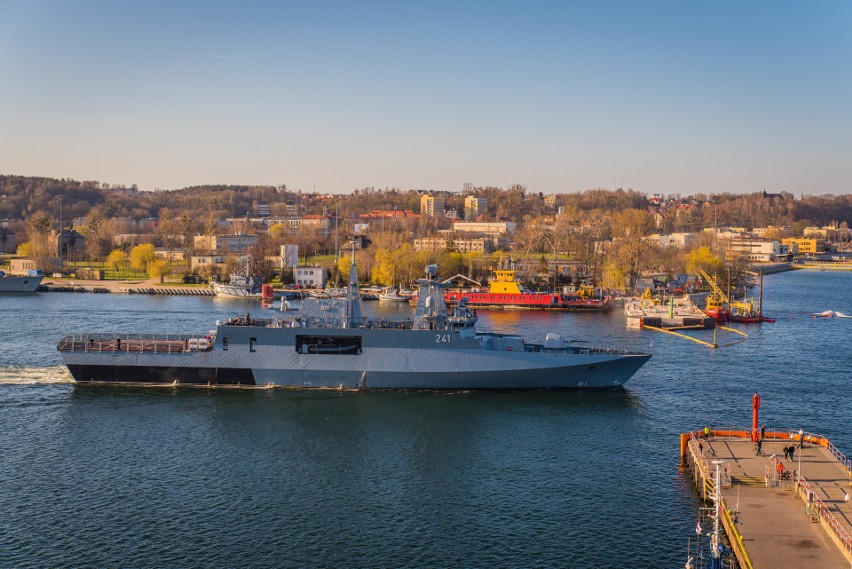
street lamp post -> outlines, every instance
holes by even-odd
[[[799,430],[800,444],[798,462],[798,470],[797,468],[798,476],[797,474],[799,488],[801,486],[801,477],[802,479],[801,470],[801,462],[803,450],[803,430],[801,429]]]
[[[57,242],[58,250],[58,254],[60,265],[60,273],[62,270],[63,265],[62,258],[62,233],[63,229],[62,222],[62,205],[63,197],[59,195],[58,199],[59,203],[59,229]]]

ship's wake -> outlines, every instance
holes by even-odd
[[[35,367],[31,368],[10,366],[12,367],[0,367],[0,384],[60,384],[73,383],[73,379],[66,366],[40,367]]]

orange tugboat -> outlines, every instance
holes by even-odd
[[[704,312],[709,316],[714,317],[719,324],[727,322],[729,315],[729,305],[727,297],[718,286],[715,279],[710,277],[704,270],[699,269],[699,273],[707,282],[711,288],[706,300],[706,304]]]
[[[535,309],[596,312],[610,310],[612,303],[611,296],[594,296],[594,290],[590,287],[585,287],[575,294],[541,293],[522,291],[519,284],[515,279],[516,270],[500,269],[495,271],[495,278],[491,284],[488,292],[463,291],[448,292],[444,294],[446,304],[455,304],[466,298],[468,306],[475,308]]]
[[[761,290],[759,303],[757,307],[752,299],[737,300],[731,301],[720,288],[715,279],[710,277],[707,273],[699,269],[700,274],[710,284],[711,290],[706,301],[705,313],[715,318],[720,323],[730,322],[743,323],[760,323],[765,322],[772,323],[776,322],[773,318],[765,317],[762,312],[762,271],[760,277],[760,284]]]

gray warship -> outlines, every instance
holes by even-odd
[[[448,314],[434,265],[427,268],[426,278],[420,279],[418,304],[413,318],[393,321],[367,318],[363,310],[353,258],[346,295],[342,298],[306,298],[295,316],[258,320],[247,314],[219,323],[205,335],[122,335],[90,333],[64,336],[57,347],[72,376],[79,383],[181,384],[259,386],[311,389],[440,390],[492,390],[616,388],[622,386],[652,356],[645,354],[567,345],[557,334],[548,333],[543,344],[528,343],[518,335],[477,332],[476,317],[463,303]]]

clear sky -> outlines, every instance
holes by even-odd
[[[841,0],[780,0],[646,1],[642,0],[382,2],[362,1],[237,2],[0,0],[0,173],[45,176],[168,189],[208,183],[285,184],[291,189],[340,193],[367,186],[461,191],[464,182],[505,187],[518,182],[535,192],[574,192],[594,187],[631,188],[648,193],[744,192],[845,193],[852,191],[852,2]]]

